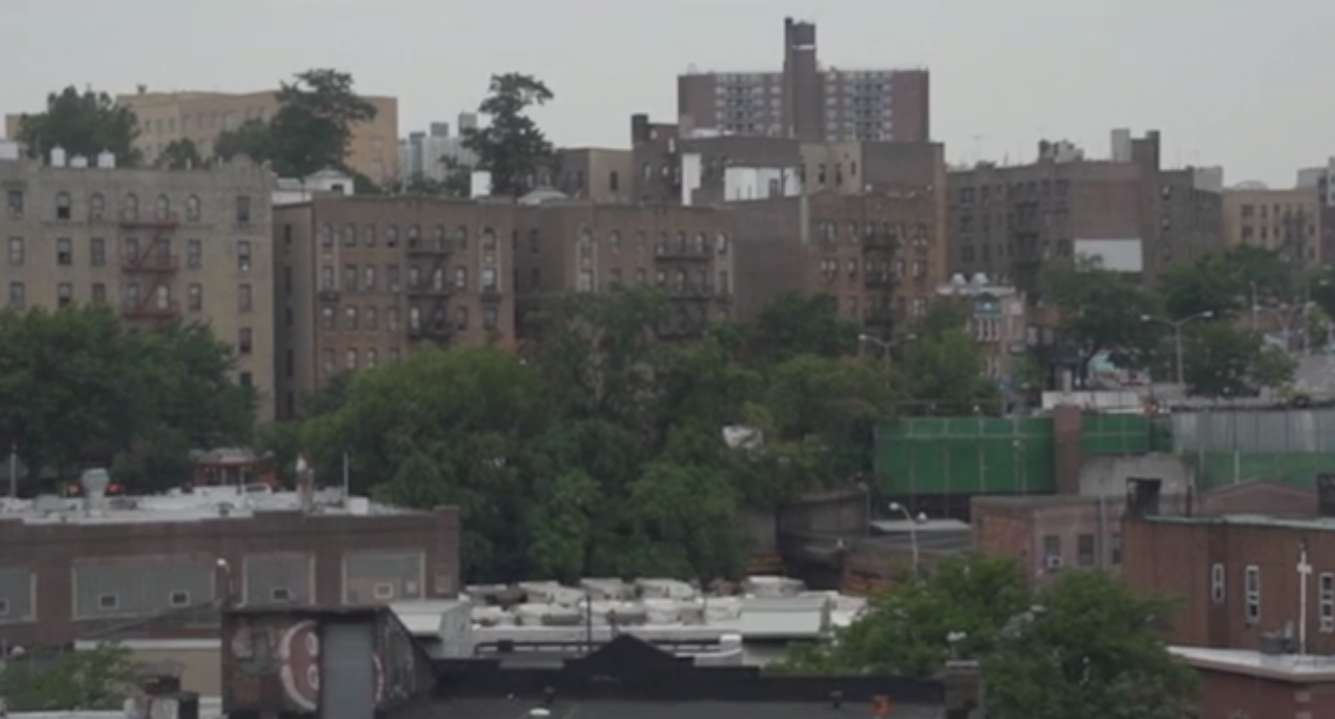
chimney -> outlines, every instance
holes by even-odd
[[[1072,405],[1060,405],[1053,410],[1054,442],[1054,467],[1056,474],[1056,488],[1059,495],[1078,495],[1080,491],[1079,475],[1083,460],[1083,453],[1081,443],[1082,421],[1082,411],[1080,407]]]
[[[105,468],[91,468],[84,471],[80,478],[80,482],[84,496],[85,514],[90,515],[101,512],[104,502],[106,488],[109,482],[109,474]]]

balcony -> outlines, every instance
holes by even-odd
[[[454,327],[449,321],[441,320],[439,321],[422,323],[416,326],[409,325],[407,332],[409,339],[415,341],[431,341],[441,343],[449,342],[455,331]]]
[[[410,284],[407,289],[407,295],[417,297],[447,297],[452,294],[454,289],[452,285],[448,283],[435,284],[428,282],[421,282],[414,284]]]
[[[153,252],[142,256],[131,256],[122,258],[122,271],[130,273],[173,273],[179,269],[179,258],[172,255]]]
[[[437,257],[450,255],[452,252],[451,242],[419,242],[414,244],[410,244],[406,250],[408,257]]]
[[[123,308],[123,316],[132,320],[167,321],[177,318],[180,314],[179,303],[173,299],[163,303],[150,299],[149,301],[132,304],[127,303]]]
[[[710,247],[701,248],[689,247],[685,248],[677,247],[658,247],[655,252],[655,260],[684,261],[709,261],[713,254]]]

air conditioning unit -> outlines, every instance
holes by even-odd
[[[1045,565],[1048,570],[1054,571],[1059,570],[1062,566],[1062,557],[1059,555],[1051,555],[1046,557],[1045,561]]]

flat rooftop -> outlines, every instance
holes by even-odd
[[[1144,517],[1144,521],[1160,523],[1226,526],[1244,526],[1319,531],[1335,531],[1335,517],[1320,517],[1302,518],[1280,517],[1258,514],[1237,513],[1214,516],[1187,516],[1169,515]]]
[[[188,492],[178,490],[159,495],[111,496],[89,503],[81,497],[40,496],[32,500],[0,498],[0,522],[17,520],[26,525],[168,523],[226,519],[246,519],[268,512],[300,512],[303,508],[302,498],[296,491],[273,491],[265,486],[200,487]],[[345,496],[341,489],[322,489],[314,493],[310,511],[317,515],[380,516],[414,514],[418,512],[372,502],[367,497]]]

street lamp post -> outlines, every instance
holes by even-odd
[[[1142,322],[1158,322],[1166,325],[1173,329],[1175,338],[1175,344],[1177,384],[1185,387],[1184,364],[1184,354],[1182,336],[1182,328],[1192,320],[1213,318],[1214,313],[1211,309],[1176,320],[1153,317],[1147,314],[1141,316]]]
[[[913,575],[916,580],[920,576],[919,569],[920,560],[918,543],[916,536],[916,523],[926,521],[927,517],[925,513],[920,512],[916,518],[909,513],[906,507],[897,502],[891,502],[888,509],[893,513],[901,513],[908,522],[909,531],[911,543]]]

